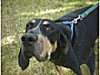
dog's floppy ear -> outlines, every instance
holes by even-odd
[[[20,66],[22,70],[24,70],[28,67],[29,63],[29,58],[26,57],[23,52],[21,48],[20,47],[19,57],[18,55],[18,60],[19,66]]]
[[[61,32],[60,33],[60,44],[64,49],[65,47],[64,52],[64,54],[67,54],[68,50],[70,50],[72,47],[70,36],[70,34],[71,34],[69,30],[66,29],[68,28],[63,27]]]

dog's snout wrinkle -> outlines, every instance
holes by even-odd
[[[25,34],[27,35],[23,35],[21,39],[23,43],[24,42],[29,42],[27,43],[31,42],[34,42],[38,40],[38,36],[37,35]]]
[[[35,35],[28,37],[27,41],[28,40],[30,42],[34,41],[32,42],[34,42],[38,40],[38,36],[36,35]]]

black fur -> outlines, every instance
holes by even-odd
[[[81,72],[80,65],[83,64],[87,64],[90,69],[91,75],[93,75],[95,68],[95,55],[93,49],[94,43],[95,45],[95,40],[96,40],[99,34],[98,35],[99,25],[99,13],[98,8],[97,8],[86,17],[82,20],[77,22],[79,23],[75,24],[75,29],[74,33],[73,40],[70,39],[70,34],[71,36],[70,30],[67,28],[66,27],[62,22],[63,21],[68,20],[70,21],[75,18],[81,13],[82,13],[87,10],[87,9],[91,6],[87,7],[77,10],[62,17],[54,21],[45,19],[49,22],[50,22],[50,26],[52,27],[54,31],[52,33],[51,31],[49,32],[44,31],[43,27],[44,26],[40,25],[40,30],[44,36],[48,37],[48,38],[52,44],[53,43],[56,41],[57,41],[57,48],[52,54],[51,52],[51,57],[50,61],[51,61],[57,65],[59,65],[70,68],[75,72],[78,74],[76,75],[82,75]],[[29,64],[29,58],[31,58],[33,56],[37,57],[38,56],[34,55],[35,50],[28,49],[27,43],[26,45],[27,47],[25,48],[24,46],[23,50],[20,50],[19,57],[19,66],[21,66],[22,70],[26,69]],[[28,23],[27,26],[30,25],[36,25],[42,20],[40,19],[36,19],[36,23],[34,24],[31,22]],[[27,31],[31,29],[32,28],[28,29],[26,26],[26,34],[27,32]],[[45,21],[44,18],[43,21]],[[24,40],[23,37],[22,40]],[[32,53],[33,51],[33,55]]]
[[[72,40],[73,46],[72,44],[70,51],[69,49],[67,54],[63,54],[63,50],[60,49],[56,50],[56,52],[52,54],[52,56],[51,61],[52,59],[54,63],[60,65],[64,65],[62,66],[68,67],[72,69],[79,75],[81,75],[80,68],[79,66],[82,64],[87,64],[90,69],[91,75],[93,75],[95,68],[95,56],[93,48],[95,43],[95,41],[97,38],[99,34],[98,35],[99,27],[99,15],[98,17],[99,13],[99,8],[97,8],[85,18],[81,21],[77,21],[79,22],[75,25],[75,34],[73,42]],[[56,20],[56,22],[61,22],[66,20],[70,20],[69,21],[73,19],[78,15],[81,13],[82,13],[87,10],[90,6],[79,10],[77,10],[75,11],[60,18],[61,19]],[[71,41],[70,42],[71,44]]]

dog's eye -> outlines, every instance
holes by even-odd
[[[26,26],[26,28],[30,29],[35,27],[36,25],[33,23],[28,23]]]
[[[46,24],[42,26],[46,29],[45,30],[49,31],[53,29],[52,27],[51,27],[47,24]]]

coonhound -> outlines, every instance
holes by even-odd
[[[82,75],[80,67],[81,64],[87,64],[90,70],[91,74],[92,75],[93,75],[95,68],[95,55],[93,49],[93,47],[98,36],[98,29],[99,24],[98,20],[98,7],[86,17],[82,20],[79,20],[77,24],[74,24],[73,31],[72,30],[70,26],[71,25],[67,25],[62,21],[70,21],[76,17],[81,13],[87,10],[90,6],[88,7],[84,7],[86,8],[79,9],[68,14],[56,20],[42,19],[34,19],[28,22],[26,26],[26,30],[25,34],[21,37],[22,45],[20,49],[19,56],[19,61],[18,59],[19,65],[22,69],[23,70],[27,68],[29,64],[29,59],[33,56],[39,61],[44,61],[49,59],[51,61],[55,64],[58,65],[70,68],[75,72],[78,74],[76,75]]]

